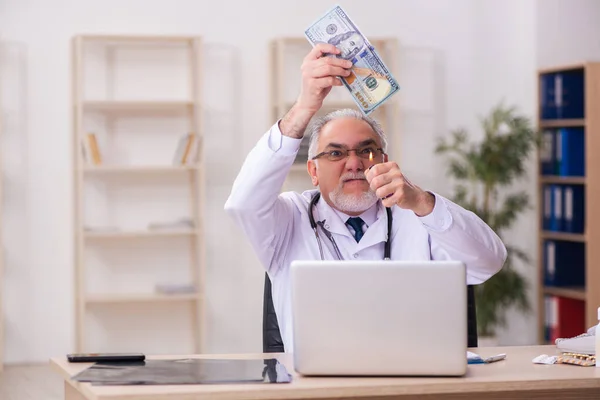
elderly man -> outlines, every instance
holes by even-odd
[[[413,184],[405,177],[396,163],[388,160],[385,134],[377,122],[355,110],[339,110],[317,119],[307,128],[333,86],[342,86],[338,77],[350,75],[351,61],[325,55],[342,53],[332,44],[319,44],[305,57],[302,67],[302,88],[296,103],[259,141],[249,154],[234,184],[225,209],[244,231],[272,282],[272,295],[286,352],[292,350],[293,344],[289,270],[291,262],[298,259],[334,259],[378,260],[387,256],[395,260],[460,260],[466,264],[467,284],[483,283],[501,269],[506,259],[506,249],[497,235],[477,216],[432,191],[426,191]],[[280,191],[306,132],[311,135],[307,168],[315,189],[300,193]]]

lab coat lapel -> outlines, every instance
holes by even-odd
[[[348,228],[345,223],[333,209],[329,205],[326,201],[321,198],[318,202],[316,208],[318,213],[315,217],[315,221],[324,221],[324,227],[333,234],[343,235],[354,239]]]
[[[366,231],[363,237],[357,245],[356,252],[375,244],[387,241],[387,217],[385,209],[382,204],[378,201],[377,219]],[[315,217],[315,221],[324,221],[325,229],[329,230],[332,234],[342,235],[351,238],[354,242],[354,237],[350,232],[346,224],[332,208],[324,200],[320,199],[316,208],[318,213]]]
[[[377,218],[375,222],[370,226],[368,228],[359,243],[357,243],[357,251],[360,251],[371,246],[387,240],[387,219],[386,210],[384,206],[378,201],[377,210]]]

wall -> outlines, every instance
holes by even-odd
[[[500,2],[483,1],[477,3],[478,10],[476,48],[477,75],[474,80],[478,102],[475,106],[476,113],[482,115],[501,102],[516,106],[519,112],[535,120],[535,87],[534,72],[536,67],[535,60],[535,2],[529,1],[513,2],[510,7]],[[526,252],[532,259],[528,265],[516,261],[516,268],[530,284],[529,299],[533,308],[530,314],[523,314],[510,310],[507,315],[507,326],[498,330],[497,335],[499,344],[527,345],[536,343],[537,321],[535,317],[537,302],[536,294],[538,277],[537,272],[536,197],[535,180],[536,172],[535,157],[533,153],[528,163],[527,175],[513,187],[511,191],[524,190],[529,194],[532,208],[521,214],[511,229],[505,232],[503,237],[507,245],[514,246]]]
[[[536,39],[536,58],[538,67],[543,67],[566,64],[571,64],[586,61],[600,61],[600,26],[597,22],[600,15],[600,2],[592,0],[537,0],[536,15],[537,20]]]
[[[12,54],[3,63],[12,92],[4,94],[5,108],[12,122],[4,139],[8,182],[5,227],[8,231],[5,293],[7,362],[44,361],[49,357],[72,351],[74,340],[73,298],[72,185],[70,142],[70,38],[79,33],[199,34],[205,38],[206,142],[208,197],[207,210],[207,352],[260,351],[261,343],[262,271],[245,240],[223,213],[222,207],[244,155],[273,122],[268,116],[268,40],[280,36],[299,36],[305,27],[334,3],[309,0],[294,3],[266,0],[239,3],[184,0],[77,1],[6,0],[0,4],[0,35],[5,53]],[[417,184],[444,193],[450,188],[443,174],[441,161],[433,155],[434,140],[460,125],[478,133],[477,114],[486,112],[502,96],[528,113],[533,112],[534,26],[534,2],[459,0],[416,1],[373,0],[367,8],[362,1],[339,1],[369,36],[395,36],[400,39],[401,131],[400,162],[405,173]],[[506,343],[526,341],[536,336],[529,325],[522,324],[501,338]],[[528,229],[516,230],[513,240],[533,249]],[[532,214],[519,227],[532,226]]]

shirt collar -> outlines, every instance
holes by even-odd
[[[367,227],[367,228],[371,226],[377,219],[377,215],[378,207],[379,202],[376,203],[359,215],[358,216],[363,220]],[[342,220],[345,223],[351,216],[343,212],[333,208],[332,209]]]
[[[335,233],[350,237],[352,236],[346,224],[347,220],[350,216],[331,207],[325,200],[322,199],[318,201],[316,206],[315,221],[323,221],[325,229],[326,229],[333,233]],[[385,209],[379,205],[382,202],[378,201],[373,206],[363,212],[360,216],[364,220],[368,227],[370,227],[377,222],[378,219],[385,215]]]

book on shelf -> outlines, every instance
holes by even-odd
[[[196,287],[192,284],[156,284],[155,289],[156,293],[163,294],[171,295],[176,294],[191,294],[196,293]]]
[[[151,222],[146,225],[145,230],[147,232],[165,231],[192,230],[195,228],[195,224],[192,218],[183,217],[175,220],[156,222]],[[95,226],[89,225],[84,225],[83,230],[88,233],[105,233],[103,234],[112,233],[144,233],[144,229],[124,229],[120,227],[111,225],[99,225]]]
[[[200,137],[199,135],[192,133],[188,133],[181,138],[178,143],[173,160],[173,165],[194,165],[198,160],[199,153],[201,148]]]
[[[176,166],[190,166],[195,164],[198,160],[201,148],[201,140],[199,135],[190,133],[179,139],[172,164]],[[98,166],[103,164],[103,159],[102,155],[96,134],[91,132],[86,134],[81,141],[81,149],[84,162],[88,164]]]
[[[195,225],[194,222],[191,218],[182,218],[175,220],[171,221],[157,222],[152,222],[148,224],[147,228],[152,231],[153,230],[184,230],[186,229],[193,230]]]
[[[87,225],[83,227],[85,232],[94,233],[112,233],[121,232],[121,228],[120,228],[116,226],[91,226]]]
[[[97,138],[95,133],[87,133],[82,139],[82,152],[83,158],[85,162],[90,163],[94,165],[102,165],[102,157]]]

